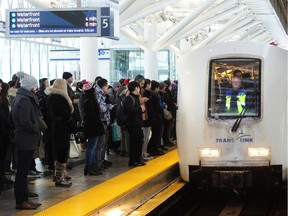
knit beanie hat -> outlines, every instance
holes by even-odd
[[[112,83],[114,84],[112,86],[114,90],[116,87],[120,87],[121,86],[120,82],[116,81]]]
[[[66,80],[73,76],[70,72],[64,72],[62,76],[62,78]]]
[[[93,86],[93,83],[86,81],[83,83],[83,90],[86,91],[90,90]]]
[[[38,85],[37,79],[32,76],[27,74],[22,71],[20,71],[16,73],[16,75],[20,80],[20,87],[21,87],[29,91],[30,91],[34,88],[37,88],[37,83]]]
[[[127,83],[129,83],[131,79],[129,78],[128,78],[124,80],[124,84],[127,85],[129,84]]]
[[[160,82],[159,85],[159,89],[164,89],[162,88],[167,87],[167,84],[164,82]]]

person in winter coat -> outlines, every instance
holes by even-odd
[[[124,100],[124,105],[125,113],[128,115],[127,120],[127,127],[129,134],[129,161],[128,165],[131,166],[141,166],[145,165],[145,162],[141,159],[142,154],[143,136],[143,132],[142,128],[143,122],[142,117],[142,113],[145,112],[145,106],[140,104],[139,98],[140,94],[140,88],[139,83],[133,81],[128,84],[128,89],[130,93]]]
[[[17,92],[15,99],[13,100],[11,113],[15,129],[14,141],[17,148],[18,154],[18,163],[17,170],[14,187],[14,193],[16,201],[16,209],[29,210],[35,209],[42,204],[39,203],[34,203],[29,200],[28,199],[27,175],[30,168],[31,161],[33,157],[36,146],[38,143],[40,138],[39,115],[39,110],[38,99],[35,94],[37,86],[37,81],[34,77],[24,73],[25,72],[18,72],[16,77],[20,78],[20,87]]]
[[[151,127],[151,135],[150,139],[148,143],[147,151],[152,155],[154,156],[158,155],[162,155],[165,153],[164,152],[161,148],[161,134],[163,126],[163,112],[161,108],[160,103],[161,99],[159,93],[159,82],[152,80],[151,83],[151,94],[149,102],[149,113],[148,111]]]
[[[84,96],[84,120],[85,124],[84,128],[85,134],[88,139],[88,143],[86,151],[86,165],[84,171],[84,175],[101,175],[102,173],[97,170],[97,163],[100,159],[101,155],[96,154],[96,147],[101,144],[101,138],[105,133],[104,127],[101,120],[100,115],[100,108],[95,96],[95,91],[93,87],[93,83],[87,82],[83,84]]]
[[[50,93],[47,99],[48,121],[51,122],[47,125],[51,125],[51,140],[54,151],[55,163],[55,176],[54,178],[56,187],[70,187],[73,183],[69,181],[72,178],[68,176],[66,170],[69,152],[70,143],[70,139],[71,133],[76,132],[76,125],[72,117],[73,111],[74,111],[73,107],[72,102],[67,93],[67,85],[65,79],[56,79],[53,85],[53,88],[50,89]]]
[[[12,126],[9,121],[9,111],[10,105],[8,99],[8,93],[9,85],[6,83],[1,83],[0,86],[0,193],[3,188],[3,184],[13,184],[14,182],[6,177],[5,174],[7,149],[10,144],[10,138],[11,134]]]

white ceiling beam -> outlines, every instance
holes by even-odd
[[[244,36],[240,38],[243,40],[250,40],[256,36],[260,33],[264,31],[264,30],[261,26],[261,24],[259,27],[259,25],[253,30],[255,31],[250,30],[249,34],[247,34],[245,38]]]
[[[211,42],[211,43],[215,43],[216,41],[223,40],[221,39],[227,36],[230,36],[230,38],[237,29],[240,34],[239,30],[245,31],[244,30],[248,28],[243,28],[242,30],[242,27],[247,26],[247,24],[251,23],[251,22],[253,18],[247,14],[247,16],[246,16],[238,22],[230,27],[229,29],[225,29],[227,30],[221,34],[212,41]]]
[[[225,0],[211,8],[209,8],[209,10],[204,13],[200,15],[203,19],[206,19],[219,14],[226,13],[230,8],[234,8],[235,6],[239,7],[238,0],[233,0],[225,1]]]
[[[45,1],[45,4],[44,1],[30,0],[25,0],[28,2],[32,5],[37,8],[49,8],[53,7],[51,6],[50,1]]]
[[[132,23],[140,19],[144,18],[161,10],[166,7],[179,1],[180,0],[167,0],[164,2],[161,1],[147,7],[136,13],[135,12],[129,17],[125,20],[122,16],[122,20],[120,16],[120,27],[122,27]]]
[[[138,25],[130,25],[129,28],[136,32],[138,35],[144,36],[144,28],[143,30],[142,26]]]
[[[248,24],[237,29],[231,33],[223,37],[222,37],[219,39],[217,41],[218,42],[222,42],[228,40],[234,36],[239,35],[244,36],[242,37],[246,37],[252,29],[253,30],[259,23],[259,21],[253,21],[255,22],[248,23]],[[241,41],[241,37],[240,36],[238,40]],[[215,41],[213,40],[212,42],[214,43]]]
[[[202,4],[192,13],[183,19],[172,28],[170,29],[155,42],[153,43],[152,48],[154,50],[159,50],[159,49],[162,45],[163,44],[179,31],[186,26],[198,16],[206,10],[213,4],[215,0],[208,0]]]
[[[119,3],[119,15],[120,15],[128,8],[137,0],[121,0]]]
[[[207,19],[207,16],[204,17],[200,16],[198,17],[182,29],[173,36],[168,40],[164,43],[162,45],[160,48],[160,49],[165,47],[168,46],[173,43],[182,39],[190,35],[192,35],[202,29],[219,21],[224,19],[224,18],[232,16],[234,14],[236,14],[243,11],[246,8],[244,7],[238,7],[234,6],[234,8],[228,10],[223,13],[218,14]],[[206,12],[210,14],[211,17],[210,11]]]
[[[154,0],[136,0],[133,4],[128,7],[121,15],[120,13],[120,20],[123,21],[133,16],[138,13],[138,12],[151,5],[156,1]]]
[[[173,52],[175,54],[179,56],[183,55],[184,54],[179,48],[174,45],[170,45],[169,47]]]
[[[215,33],[207,38],[206,38],[198,44],[196,46],[192,47],[192,50],[205,46],[209,44],[217,37],[223,33],[238,21],[239,19],[244,17],[250,13],[251,12],[246,11],[246,12],[236,15],[234,18],[229,21],[215,32]]]
[[[145,49],[149,49],[148,48],[144,40],[139,37],[140,36],[136,34],[133,30],[128,27],[123,27],[122,29],[121,27],[120,33],[124,35],[130,40],[134,43],[141,48],[145,50]]]
[[[251,40],[256,42],[260,42],[264,39],[267,38],[267,33],[264,31],[261,32],[257,35],[255,37],[251,38]]]

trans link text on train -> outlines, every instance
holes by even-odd
[[[216,138],[216,143],[232,143],[236,140],[234,138]],[[248,138],[243,137],[238,139],[240,140],[238,141],[243,142],[255,142],[252,140],[254,139],[250,137]]]

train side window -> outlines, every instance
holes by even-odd
[[[255,119],[260,119],[261,115],[261,60],[256,58],[220,58],[218,59],[214,59],[210,61],[209,70],[209,80],[208,103],[208,118],[223,119],[234,119],[242,115],[244,117],[251,117]]]

